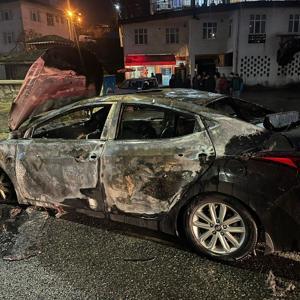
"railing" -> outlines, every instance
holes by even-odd
[[[178,10],[187,8],[191,8],[192,6],[199,7],[211,6],[215,5],[224,4],[228,4],[241,2],[260,1],[258,0],[151,0],[151,5],[152,13],[154,13],[167,10]],[[283,0],[260,0],[263,1],[285,1]]]

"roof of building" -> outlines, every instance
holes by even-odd
[[[255,8],[259,8],[288,7],[300,7],[300,1],[290,1],[254,1],[234,3],[213,5],[207,6],[197,6],[193,8],[191,7],[179,9],[169,10],[162,10],[154,13],[153,15],[123,19],[118,22],[121,24],[127,24],[158,20],[179,17],[192,16],[196,16],[203,13],[213,13],[231,11],[240,9]]]
[[[59,12],[62,12],[62,10],[58,7],[53,4],[52,5],[49,1],[48,3],[40,0],[1,0],[0,3],[1,4],[17,2],[28,2],[39,5],[44,6],[50,8]]]
[[[43,50],[39,49],[40,50],[27,51],[12,53],[13,54],[4,55],[0,56],[0,65],[3,64],[32,64],[36,59],[42,55],[45,51],[43,48]]]
[[[26,44],[30,45],[45,44],[52,44],[67,45],[74,44],[74,42],[70,40],[57,35],[47,35],[39,37],[27,41]]]

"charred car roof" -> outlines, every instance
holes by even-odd
[[[158,98],[164,98],[175,99],[179,101],[190,102],[197,105],[206,105],[217,100],[227,97],[226,95],[197,90],[191,89],[173,89],[167,88],[165,89],[146,91],[139,92],[138,94],[148,94],[148,96]]]
[[[137,102],[143,104],[155,104],[160,106],[171,107],[187,111],[194,113],[199,114],[207,112],[212,112],[217,114],[221,114],[198,103],[199,99],[194,101],[188,98],[184,97],[180,97],[175,90],[177,97],[168,96],[164,97],[162,92],[158,94],[154,93],[149,94],[147,93],[137,93],[122,95],[113,95],[101,97],[97,97],[83,100],[70,104],[59,109],[53,110],[41,115],[36,116],[30,119],[20,127],[20,130],[23,131],[39,123],[44,122],[54,117],[58,114],[66,112],[73,109],[75,110],[85,106],[95,106],[101,103],[117,103],[115,102],[130,103]],[[210,98],[206,98],[202,97],[203,101],[212,101],[219,98],[213,98],[213,96]],[[173,89],[169,89],[165,91],[168,92],[168,95],[173,95]],[[212,95],[223,96],[218,94],[207,93]],[[202,95],[206,94],[204,91]]]

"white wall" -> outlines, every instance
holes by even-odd
[[[188,51],[187,47],[188,41],[188,17],[182,17],[180,18],[176,18],[153,21],[123,25],[123,37],[124,55],[133,54],[172,54],[180,56],[188,56]],[[134,29],[145,28],[148,30],[148,45],[135,45],[135,38]],[[166,28],[179,28],[179,44],[166,44]]]
[[[64,17],[63,12],[55,9],[49,6],[40,5],[40,4],[23,1],[22,0],[21,5],[23,28],[28,35],[31,32],[40,35],[57,35],[65,38],[69,38],[69,34],[68,29],[67,20],[64,21],[64,24],[61,23],[61,17]],[[34,10],[40,12],[41,22],[35,22],[31,20],[31,11]],[[47,13],[54,14],[54,26],[49,26],[47,23]],[[59,16],[58,17],[59,22],[56,22],[55,16]]]
[[[190,71],[192,75],[195,67],[195,55],[218,55],[233,52],[233,62],[232,71],[242,73],[246,84],[253,85],[260,84],[266,86],[278,86],[300,81],[300,52],[295,55],[293,62],[284,68],[280,68],[277,63],[277,51],[280,47],[281,35],[288,35],[289,14],[300,14],[300,8],[290,7],[272,7],[250,8],[243,8],[239,10],[229,10],[222,12],[199,13],[196,19],[191,16],[129,24],[123,26],[124,39],[123,43],[124,47],[124,54],[160,54],[169,53],[189,57]],[[266,42],[261,44],[254,44],[248,43],[250,14],[257,15],[266,14]],[[165,31],[167,27],[180,27],[180,43],[171,45],[166,44]],[[212,40],[207,40],[203,39],[203,22],[217,22],[217,32],[216,39]],[[134,40],[134,28],[148,28],[148,45],[135,45]],[[232,20],[232,33],[229,38],[229,21]],[[228,67],[225,71],[229,72]]]
[[[258,84],[262,84],[266,86],[281,85],[300,81],[299,72],[293,72],[293,75],[290,74],[278,76],[279,71],[279,67],[276,60],[281,38],[278,36],[284,34],[288,34],[288,30],[289,14],[300,14],[300,8],[273,8],[261,9],[245,9],[241,11],[239,44],[238,65],[238,72],[243,72],[246,83],[251,85]],[[248,44],[249,22],[250,14],[266,14],[266,42],[263,44]],[[296,57],[293,63],[287,67],[287,71],[293,68],[299,70],[300,68],[300,60]]]
[[[0,3],[0,12],[6,10],[11,11],[12,13],[12,20],[1,20],[1,16],[0,19],[0,54],[7,53],[8,53],[13,49],[16,47],[16,42],[15,42],[11,44],[5,44],[4,41],[4,33],[9,33],[13,32],[15,41],[17,41],[20,36],[22,32],[22,28],[21,13],[20,6],[18,2],[7,2],[5,3]]]

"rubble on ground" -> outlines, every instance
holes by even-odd
[[[11,261],[27,259],[40,253],[41,250],[40,239],[43,229],[49,216],[48,212],[34,207],[23,208],[9,205],[0,205],[0,257],[5,260]]]

